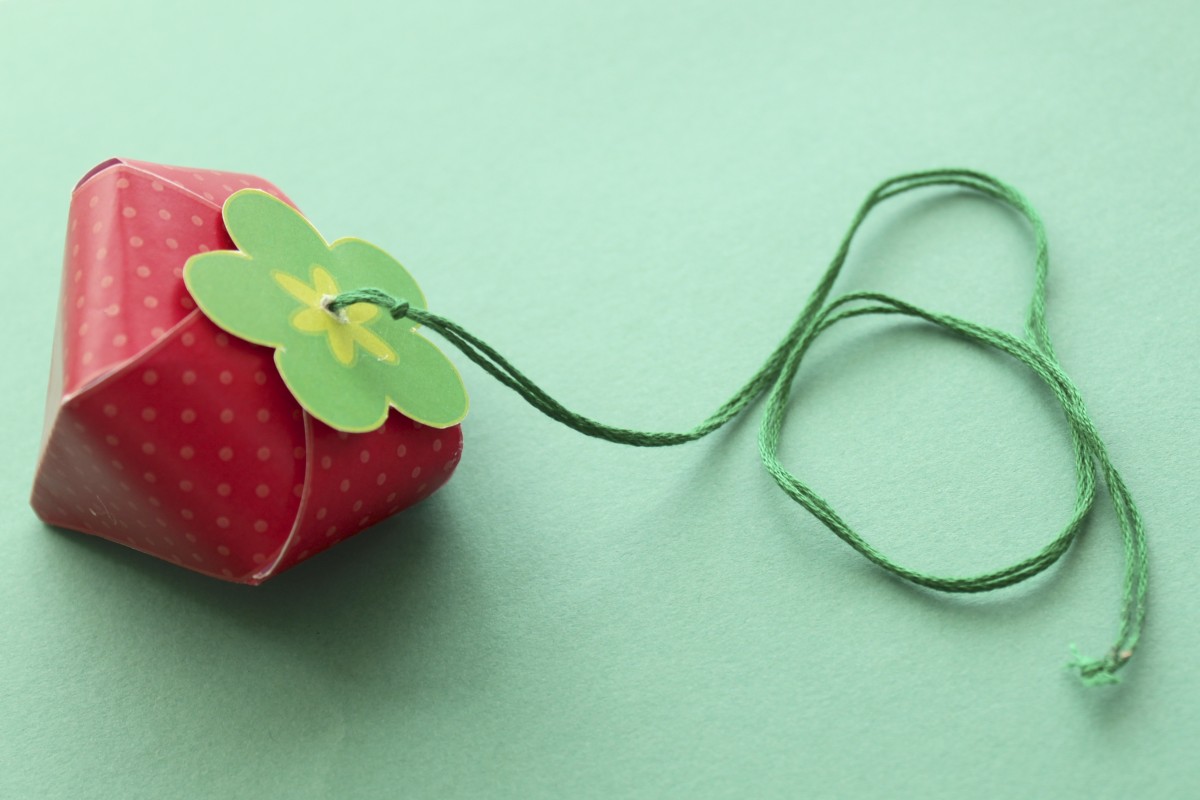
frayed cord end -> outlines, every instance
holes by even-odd
[[[1096,659],[1084,657],[1079,651],[1075,645],[1070,645],[1073,657],[1066,665],[1067,669],[1076,670],[1082,683],[1087,686],[1109,685],[1120,683],[1120,678],[1117,673],[1132,656],[1132,650],[1117,651],[1114,647],[1104,658]]]

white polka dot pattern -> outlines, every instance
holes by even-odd
[[[63,400],[53,408],[33,494],[33,508],[47,523],[98,535],[205,574],[242,583],[258,583],[428,496],[449,478],[461,455],[461,429],[434,430],[394,413],[378,431],[352,435],[334,431],[301,411],[274,369],[271,350],[227,336],[191,306],[181,279],[181,266],[192,253],[233,247],[220,220],[219,205],[232,192],[249,185],[286,198],[271,185],[252,177],[113,160],[94,170],[78,185],[71,204],[59,337],[52,391]]]

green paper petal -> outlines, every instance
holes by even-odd
[[[306,340],[294,341],[276,351],[275,362],[283,380],[298,402],[313,416],[332,427],[349,432],[364,432],[376,429],[386,420],[389,406],[386,396],[368,370],[344,367],[332,358],[323,337],[313,337]],[[364,360],[359,353],[359,364]]]
[[[413,308],[426,309],[426,301],[423,293],[410,273],[389,254],[372,244],[358,238],[342,238],[332,244],[331,250],[342,291],[365,288],[380,288],[398,299],[406,300]],[[415,329],[416,324],[406,320],[391,323],[396,326],[409,325],[410,329]]]
[[[216,251],[192,256],[183,268],[185,285],[201,310],[221,328],[241,338],[266,346],[279,346],[297,334],[288,321],[289,315],[296,306],[296,302],[280,291],[278,284],[251,258],[233,251]]]
[[[231,195],[223,206],[222,215],[229,233],[239,250],[255,259],[263,267],[285,270],[300,277],[306,275],[310,265],[328,258],[328,248],[325,241],[307,219],[286,203],[258,189],[243,189]]]
[[[446,428],[461,422],[468,412],[468,397],[460,374],[451,361],[431,342],[419,335],[403,329],[388,331],[382,325],[372,324],[371,329],[380,334],[396,351],[399,360],[394,366],[367,359],[360,359],[361,371],[371,373],[387,388],[390,403],[407,416],[431,427]]]

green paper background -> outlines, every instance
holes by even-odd
[[[7,798],[1183,797],[1200,795],[1197,587],[1200,185],[1200,12],[1194,2],[655,3],[336,3],[301,11],[297,3],[0,0],[0,210],[7,291],[0,494],[0,796]],[[1077,547],[1047,575],[998,595],[939,597],[886,578],[784,499],[757,462],[753,419],[707,441],[669,451],[622,450],[554,426],[458,356],[472,399],[464,460],[454,480],[432,500],[257,589],[226,586],[98,540],[43,528],[26,505],[38,446],[69,189],[90,166],[111,155],[258,173],[281,185],[328,236],[359,235],[392,252],[420,280],[432,307],[480,333],[573,408],[615,423],[651,428],[687,427],[718,405],[753,370],[789,323],[867,189],[895,172],[944,165],[980,167],[1018,185],[1043,212],[1051,234],[1050,331],[1144,513],[1151,545],[1151,609],[1143,646],[1118,688],[1085,689],[1061,669],[1070,642],[1099,655],[1114,636],[1122,561],[1113,517],[1101,507]],[[1016,366],[914,325],[871,322],[830,333],[811,355],[786,433],[785,458],[873,541],[913,566],[959,572],[1008,563],[1049,537],[1071,509],[1072,472],[1065,428],[1048,398]],[[1031,279],[1029,235],[983,200],[930,196],[891,208],[870,223],[840,289],[879,289],[932,308],[1018,330]]]

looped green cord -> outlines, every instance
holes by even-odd
[[[945,169],[898,176],[880,184],[861,205],[829,266],[785,337],[750,380],[700,425],[684,432],[647,432],[606,425],[573,412],[558,403],[485,342],[444,317],[413,307],[381,290],[369,288],[343,292],[327,305],[332,313],[355,303],[369,303],[385,308],[394,319],[407,318],[436,332],[477,364],[546,415],[586,435],[621,444],[651,447],[676,445],[696,440],[723,426],[766,392],[767,398],[758,438],[761,460],[782,490],[863,556],[902,579],[939,591],[964,593],[989,591],[1022,582],[1053,565],[1070,546],[1095,500],[1098,473],[1106,482],[1121,530],[1126,561],[1119,633],[1107,655],[1093,660],[1077,655],[1070,664],[1087,684],[1113,683],[1136,649],[1145,615],[1147,576],[1146,541],[1142,521],[1122,478],[1114,467],[1079,394],[1054,354],[1044,317],[1048,251],[1045,228],[1035,210],[1017,190],[990,176],[969,170]],[[1075,507],[1060,533],[1037,553],[1008,567],[965,578],[929,575],[895,563],[856,533],[823,498],[779,463],[779,442],[794,378],[802,360],[816,337],[842,320],[873,314],[898,314],[919,318],[1018,359],[1038,375],[1060,402],[1070,428],[1077,473]],[[982,193],[1014,209],[1029,222],[1035,237],[1034,290],[1027,317],[1024,338],[948,315],[933,313],[881,293],[857,292],[825,302],[848,255],[851,242],[871,210],[880,203],[913,190],[944,186],[965,188]]]

